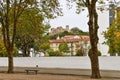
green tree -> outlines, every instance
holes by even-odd
[[[0,38],[0,57],[4,57],[7,53],[6,54],[6,49],[5,48],[2,40]]]
[[[65,31],[57,35],[61,36],[60,37],[60,38],[66,35],[70,35],[71,34],[67,31]]]
[[[98,56],[101,56],[101,52],[99,50],[98,52]]]
[[[62,56],[62,52],[60,51],[55,51],[55,55],[58,56]]]
[[[50,50],[50,44],[48,43],[42,43],[44,44],[40,45],[39,49],[40,47],[40,50],[47,51],[49,48]]]
[[[88,35],[88,32],[85,32],[81,30],[77,27],[72,27],[74,28],[71,28],[69,32],[67,31],[65,31],[61,33],[53,35],[50,36],[50,39],[56,39],[59,35],[60,38],[66,35]]]
[[[58,39],[56,38],[60,35],[58,34],[53,35],[49,36],[50,40],[54,39]]]
[[[98,34],[97,36],[98,32],[98,27],[99,29],[98,22],[98,15],[96,9],[96,3],[99,1],[102,3],[104,1],[102,0],[66,0],[70,2],[75,2],[77,7],[77,13],[81,13],[80,12],[82,9],[82,7],[86,7],[88,11],[88,13],[89,17],[88,15],[89,20],[88,23],[89,27],[89,31],[90,41],[91,47],[89,51],[89,57],[91,61],[91,70],[92,72],[91,77],[94,78],[101,78],[100,73],[99,66],[98,55],[97,54],[98,50],[97,46],[98,42]]]
[[[103,32],[103,34],[106,39],[105,44],[109,46],[109,52],[111,56],[117,55],[116,54],[116,52],[119,56],[120,54],[120,13],[118,10],[117,15],[117,16],[113,21],[112,26],[111,24],[107,31]]]
[[[3,42],[0,38],[0,57],[8,57],[8,55]],[[13,55],[14,57],[18,56],[18,51],[17,46],[16,48],[14,44]]]
[[[49,36],[48,33],[50,28],[50,24],[47,23],[46,24],[44,24],[43,33],[41,37],[39,36],[39,37],[37,41],[35,39],[34,46],[33,47],[35,51],[41,51],[41,48],[43,48],[43,47],[40,46],[44,46],[44,49],[42,49],[42,50],[45,50],[46,52],[47,48],[49,49]],[[45,48],[45,47],[47,47]],[[41,48],[40,48],[41,47]]]
[[[6,50],[8,54],[8,73],[13,73],[13,51],[15,38],[17,25],[17,21],[19,17],[22,13],[22,12],[25,8],[26,7],[30,5],[32,5],[30,4],[35,2],[36,1],[31,1],[31,2],[28,0],[22,1],[24,0],[18,0],[20,1],[14,0],[1,0],[0,3],[0,10],[1,8],[0,13],[0,23],[2,26],[2,31],[3,39]],[[5,4],[2,4],[3,3]]]
[[[76,56],[83,56],[84,55],[84,51],[83,44],[76,44],[76,50],[77,48],[76,52]]]
[[[88,32],[85,32],[81,30],[77,27],[73,27],[72,29],[71,27],[70,33],[76,35],[88,35]]]
[[[67,42],[63,41],[63,42],[59,44],[59,50],[61,53],[62,51],[64,55],[64,53],[69,53],[70,52],[69,49]]]
[[[12,73],[14,72],[13,68],[14,70],[13,61],[13,50],[15,39],[17,27],[18,20],[20,16],[25,9],[25,8],[29,8],[34,7],[34,6],[39,7],[41,13],[48,18],[54,18],[56,16],[58,15],[56,14],[60,15],[61,13],[59,6],[60,6],[58,0],[42,0],[38,2],[37,0],[0,0],[0,25],[2,25],[2,31],[3,39],[6,50],[8,54],[8,73]]]
[[[108,28],[108,30],[103,33],[105,38],[106,38],[106,42],[104,42],[105,44],[109,46],[109,51],[107,52],[111,54],[109,55],[115,55],[116,53],[115,39],[115,35],[114,32],[116,32],[115,26],[112,26]]]
[[[47,52],[49,55],[50,56],[56,56],[55,51],[52,49],[48,49]]]
[[[77,27],[75,27],[70,30],[70,31],[72,34],[79,35],[80,30],[81,31],[83,30],[81,30]]]
[[[44,18],[43,17],[40,13],[39,9],[35,7],[31,8],[26,8],[21,15],[18,20],[17,28],[16,39],[17,40],[15,40],[18,47],[18,48],[22,49],[23,53],[23,56],[29,56],[31,46],[32,48],[33,46],[35,41],[38,41],[40,39],[44,32],[44,27],[43,22]]]
[[[81,49],[77,49],[76,52],[76,56],[83,56],[84,54],[83,50]]]

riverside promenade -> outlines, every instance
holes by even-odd
[[[15,57],[14,60],[14,67],[15,67],[14,71],[19,72],[25,72],[25,69],[28,68],[35,68],[37,64],[38,65],[38,69],[40,69],[39,73],[43,73],[60,74],[65,74],[82,75],[89,75],[91,74],[90,67],[91,69],[90,60],[88,56],[84,56],[86,57]],[[102,57],[99,57],[99,64],[101,72],[101,75],[107,77],[120,77],[120,57],[112,57],[108,56],[104,57],[100,56]],[[1,73],[3,71],[7,71],[8,62],[8,58],[4,57],[0,57],[0,69]]]

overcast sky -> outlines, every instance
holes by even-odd
[[[57,18],[50,21],[51,27],[56,27],[61,26],[65,28],[66,25],[69,25],[71,27],[69,28],[76,27],[80,27],[78,28],[84,31],[88,31],[88,27],[87,23],[88,21],[87,14],[87,10],[84,11],[79,14],[76,14],[75,11],[75,7],[72,7],[74,8],[69,10],[66,6],[66,4],[65,0],[60,0],[62,7],[63,7],[63,11],[64,15],[61,17],[57,17]]]
[[[84,31],[88,31],[88,24],[87,26],[88,19],[87,14],[88,16],[87,10],[83,11],[79,14],[76,14],[75,11],[75,7],[72,8],[74,9],[69,10],[66,6],[66,0],[59,0],[63,9],[63,11],[64,15],[61,17],[59,17],[50,21],[50,23],[52,27],[56,27],[61,26],[65,28],[66,25],[69,25],[71,27],[69,28],[76,27],[80,27],[78,28]],[[120,1],[120,0],[116,0],[116,2]]]

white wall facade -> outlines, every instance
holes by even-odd
[[[103,44],[102,44],[105,40],[104,36],[102,35],[103,31],[106,31],[109,26],[109,9],[108,11],[104,11],[102,12],[98,11],[98,20],[99,28],[98,32],[99,40],[98,49],[101,51],[102,55],[109,55],[108,52],[109,47],[107,45]]]

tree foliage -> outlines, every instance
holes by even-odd
[[[34,39],[34,40],[33,44],[34,42],[33,47],[35,51],[41,51],[40,45],[41,46],[42,46],[46,44],[48,45],[48,46],[45,47],[48,47],[49,50],[49,46],[48,43],[49,45],[49,38],[48,33],[50,26],[48,23],[46,24],[44,24],[43,27],[43,34],[42,32],[41,36],[38,36],[40,37],[36,39],[38,40]],[[46,50],[48,49],[44,49],[42,50]]]
[[[0,38],[0,57],[8,57],[7,51],[6,50],[3,42]],[[18,52],[17,47],[14,46],[13,53],[14,58],[15,57],[18,56]]]
[[[85,32],[81,30],[77,27],[73,27],[70,31],[71,34],[78,35],[88,35],[88,32]]]
[[[0,0],[0,23],[2,26],[2,34],[5,47],[6,50],[8,54],[8,62],[9,60],[8,65],[8,73],[13,73],[13,52],[15,39],[16,33],[17,23],[18,19],[26,7],[31,6],[32,6],[31,3],[37,3],[35,2],[37,1],[33,0],[31,2],[28,0]]]
[[[76,3],[77,11],[77,13],[81,13],[79,12],[82,11],[83,6],[84,7],[86,7],[88,11],[88,13],[89,17],[88,15],[89,21],[88,20],[89,31],[90,41],[91,47],[89,51],[89,55],[91,63],[91,69],[92,73],[91,77],[94,78],[101,78],[99,68],[98,54],[97,56],[98,49],[97,46],[98,42],[99,38],[98,40],[98,34],[97,36],[99,26],[98,23],[98,15],[96,9],[96,4],[98,1],[103,2],[103,0],[68,0],[67,1],[71,3],[69,4],[73,3]]]
[[[43,22],[44,18],[43,17],[39,12],[40,12],[38,8],[34,7],[32,8],[26,8],[21,15],[18,20],[17,29],[16,37],[16,41],[15,41],[19,49],[21,49],[23,52],[23,56],[29,56],[29,51],[31,47],[33,47],[34,42],[38,40],[40,39],[38,38],[41,38],[44,32],[44,27]]]
[[[64,53],[62,54],[70,52],[69,49],[67,42],[63,41],[64,42],[60,43],[59,47],[59,51],[62,52]]]
[[[50,50],[50,44],[48,43],[42,43],[44,44],[40,45],[39,49],[40,47],[40,50],[47,51],[49,48]]]
[[[77,49],[76,54],[76,56],[83,56],[84,54],[83,50],[81,49]]]
[[[53,35],[50,36],[50,39],[56,39],[59,35],[60,38],[66,35],[88,35],[88,32],[85,32],[81,30],[77,27],[72,27],[74,28],[71,28],[69,32],[67,31],[65,31],[61,33]]]
[[[61,9],[58,7],[60,6],[58,0],[39,0],[41,1],[35,0],[0,0],[0,25],[2,25],[2,31],[3,39],[6,51],[7,51],[8,55],[8,73],[13,73],[13,68],[14,70],[13,63],[13,48],[15,40],[17,27],[19,17],[20,17],[23,12],[26,8],[31,8],[37,6],[35,7],[39,7],[40,13],[46,17],[47,18],[54,18],[54,15],[55,17],[58,13],[60,16],[61,12]]]
[[[117,53],[119,56],[120,54],[120,11],[119,13],[118,11],[117,16],[113,21],[112,26],[111,24],[107,31],[103,32],[104,36],[106,39],[106,40],[105,44],[109,46],[109,51],[110,55],[115,55]]]

